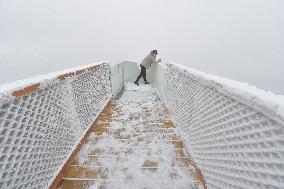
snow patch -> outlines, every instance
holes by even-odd
[[[129,83],[125,83],[126,90],[118,102],[116,113],[113,113],[112,122],[109,126],[108,132],[96,138],[90,137],[96,141],[88,142],[80,152],[78,156],[78,160],[80,164],[85,164],[95,169],[98,165],[103,166],[103,170],[107,172],[107,176],[108,182],[96,182],[88,188],[93,189],[103,186],[107,188],[143,188],[160,189],[161,187],[166,189],[179,188],[197,188],[195,180],[189,175],[189,171],[187,167],[182,166],[177,157],[176,147],[170,142],[162,141],[164,134],[158,133],[158,125],[164,122],[165,118],[161,110],[163,105],[161,101],[156,100],[157,92],[151,85],[139,86]],[[92,151],[100,149],[105,156],[102,156],[95,161],[88,161],[88,156]],[[117,140],[116,132],[120,129],[119,137],[128,138],[128,140]],[[173,134],[178,135],[177,129],[169,129]],[[151,169],[144,169],[145,165],[153,168]],[[153,132],[154,134],[147,134],[146,130]],[[136,133],[142,133],[137,135]]]

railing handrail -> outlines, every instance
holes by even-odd
[[[23,88],[37,83],[42,83],[50,81],[57,78],[58,76],[66,74],[80,70],[86,69],[91,67],[94,66],[105,63],[110,63],[107,61],[99,61],[101,62],[97,62],[69,68],[58,71],[42,74],[40,74],[36,76],[30,77],[23,79],[18,80],[2,84],[0,84],[0,93],[5,94],[9,93],[9,92]]]
[[[207,86],[212,87],[222,93],[245,103],[250,106],[260,111],[277,118],[284,124],[284,95],[277,95],[270,91],[266,91],[246,83],[212,74],[209,74],[189,67],[171,62],[167,62],[167,64],[172,65],[179,68],[179,69],[184,70],[186,74],[190,74],[197,78],[195,79]]]
[[[95,67],[105,63],[109,64],[109,62],[105,61],[102,61],[94,63],[78,66],[53,72],[50,73],[37,75],[37,76],[11,82],[4,84],[0,85],[0,105],[1,105],[14,99],[14,97],[26,95],[25,91],[28,92],[32,92],[39,89],[43,89],[49,86],[55,85],[57,83],[68,78],[82,74],[91,71],[96,68]]]

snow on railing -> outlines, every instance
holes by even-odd
[[[184,67],[172,64],[168,64],[166,74],[165,102],[171,113],[175,123],[182,133],[182,137],[191,156],[203,172],[209,188],[220,188],[224,189],[235,188],[284,188],[284,109],[283,96],[275,95],[271,93],[254,88],[242,83],[203,73]]]
[[[106,63],[97,63],[85,66],[79,67],[34,78],[0,86],[0,188],[48,188],[80,141],[101,110],[109,100],[111,96],[110,75],[110,65]]]

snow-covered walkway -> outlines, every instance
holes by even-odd
[[[94,189],[98,188],[125,189],[147,189],[202,188],[202,179],[197,170],[195,169],[187,155],[182,142],[179,137],[178,132],[170,119],[168,112],[159,98],[154,87],[150,85],[144,85],[136,86],[130,83],[126,83],[124,92],[120,99],[114,100],[108,105],[97,119],[95,129],[89,137],[86,143],[80,151],[76,159],[68,169],[61,183],[60,188],[89,188]]]

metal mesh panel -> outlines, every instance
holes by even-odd
[[[29,94],[22,97],[18,97],[11,101],[0,106],[0,188],[47,188],[59,169],[61,168],[67,157],[72,151],[103,105],[110,96],[109,65],[105,64],[101,68],[63,81],[40,90]]]
[[[166,103],[178,127],[182,133],[188,150],[197,164],[203,171],[209,188],[221,188],[225,189],[232,188],[284,188],[284,125],[282,121],[259,111],[255,108],[244,103],[230,95],[210,86],[210,81],[206,84],[192,74],[186,72],[172,65],[168,65],[167,70],[166,93]]]
[[[102,106],[105,102],[110,96],[111,91],[109,77],[109,70],[98,70],[97,72],[93,72],[87,73],[83,75],[79,78],[71,82],[72,88],[72,92],[74,96],[74,100],[76,111],[79,117],[81,125],[85,128],[92,124],[94,118],[100,110]]]

